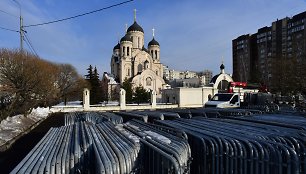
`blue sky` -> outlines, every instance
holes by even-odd
[[[168,65],[171,69],[200,71],[206,69],[212,70],[214,74],[219,73],[219,67],[223,58],[227,73],[232,73],[232,40],[243,34],[254,33],[261,27],[270,26],[273,21],[305,11],[306,7],[306,0],[216,0],[212,1],[200,0],[134,0],[133,2],[117,7],[71,20],[47,25],[25,28],[28,37],[39,56],[47,60],[59,63],[69,63],[76,67],[80,74],[85,74],[89,64],[97,67],[99,72],[110,71],[110,60],[113,48],[120,38],[124,36],[126,23],[129,27],[133,22],[133,9],[137,9],[137,22],[143,27],[145,34],[145,46],[152,38],[152,28],[155,28],[155,37],[161,46],[161,63]],[[123,0],[19,0],[25,25],[41,23],[72,16],[123,2]],[[18,30],[19,26],[19,7],[11,0],[0,0],[0,27]],[[0,48],[19,48],[19,33],[0,30]],[[26,50],[30,48],[25,45]]]

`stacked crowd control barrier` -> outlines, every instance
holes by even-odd
[[[89,122],[96,124],[103,123],[101,122],[109,121],[113,123],[114,124],[118,124],[123,123],[123,118],[113,113],[105,112],[75,112],[73,113],[67,113],[65,117],[65,125],[76,124],[74,123],[86,121]]]
[[[100,112],[68,113],[65,119],[65,126],[58,128],[52,128],[30,153],[15,168],[12,173],[149,173],[190,173],[194,174],[243,173],[257,174],[272,173],[306,173],[306,116],[288,114],[266,114],[261,111],[250,109],[223,109],[201,108],[199,109],[177,109],[154,111],[110,112]]]
[[[146,173],[150,174],[159,173],[189,173],[191,158],[191,153],[189,145],[187,140],[187,136],[184,136],[182,132],[178,130],[167,127],[145,123],[137,120],[132,120],[122,125],[126,133],[136,135],[141,138],[139,139],[142,145],[142,153],[144,157],[141,161],[142,161],[142,169],[141,173]]]
[[[146,117],[148,122],[153,123],[154,123],[155,120],[171,120],[179,118],[181,118],[179,114],[177,113],[170,112],[156,111],[132,111],[127,114],[131,115],[130,114],[143,116]]]
[[[270,115],[251,116],[241,117],[213,118],[197,117],[190,119],[183,119],[158,121],[159,124],[179,129],[187,133],[193,159],[191,165],[191,173],[250,173],[252,174],[273,173],[277,174],[282,173],[306,173],[306,149],[305,118],[292,116],[282,120],[280,115],[274,115],[275,122],[270,118],[269,121],[262,121],[264,117],[273,117]],[[301,125],[292,125],[299,121]]]
[[[229,117],[231,116],[235,117],[240,116],[245,116],[258,115],[263,114],[263,111],[254,109],[232,109],[212,108],[197,108],[195,109],[167,109],[166,111],[171,113],[175,113],[179,115],[182,118],[191,119],[189,118],[200,116],[202,117],[213,118]]]
[[[155,125],[146,124],[144,119],[128,121],[128,123],[115,125],[114,123],[121,123],[122,120],[115,113],[78,112],[67,114],[65,120],[65,126],[57,128],[51,128],[43,138],[14,169],[11,173],[93,173],[104,173],[108,174],[125,173],[174,173],[178,174],[189,173],[190,158],[191,154],[189,145],[187,141],[187,136],[180,131],[168,127]],[[140,118],[137,114],[135,118]]]
[[[58,128],[52,128],[44,137],[20,163],[15,168],[11,173],[49,173],[53,174],[58,173],[130,173],[137,170],[137,162],[139,149],[139,145],[135,143],[131,140],[125,137],[115,128],[113,124],[109,122],[94,124],[87,122],[82,122]]]

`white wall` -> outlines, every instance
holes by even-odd
[[[208,101],[208,97],[209,95],[213,96],[218,90],[211,87],[191,88],[186,88],[178,87],[180,88],[167,89],[163,90],[162,93],[162,102],[165,103],[169,103],[178,104],[180,108],[181,107],[201,107]]]

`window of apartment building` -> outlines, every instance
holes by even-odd
[[[303,35],[300,33],[295,37],[298,39],[300,39]]]
[[[291,40],[291,36],[289,36],[288,35],[287,40]]]

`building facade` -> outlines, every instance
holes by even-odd
[[[232,41],[233,57],[233,77],[235,80],[236,81],[246,81],[251,78],[250,77],[251,73],[250,69],[252,66],[252,61],[251,63],[252,58],[250,57],[252,56],[251,49],[252,51],[251,46],[252,36],[248,34],[247,35],[243,35]]]
[[[141,86],[148,90],[154,90],[159,95],[161,90],[165,84],[166,85],[163,79],[163,66],[160,62],[160,44],[155,40],[154,35],[154,28],[153,31],[153,36],[152,40],[148,43],[148,47],[145,49],[144,40],[144,32],[142,28],[136,21],[136,14],[134,17],[134,22],[126,31],[125,35],[121,39],[119,43],[114,47],[110,65],[111,65],[111,72],[118,83],[122,84],[126,80],[130,81],[134,87]]]
[[[261,82],[269,86],[285,86],[291,83],[291,82],[287,80],[291,80],[296,76],[293,74],[299,74],[301,79],[306,75],[304,69],[306,58],[306,32],[305,28],[306,24],[306,11],[289,18],[289,17],[279,20],[277,20],[272,22],[271,26],[260,28],[257,33],[244,35],[238,37],[232,41],[233,65],[233,79],[236,81],[244,81]],[[279,83],[284,82],[284,85]]]
[[[213,73],[211,73],[213,72],[209,70],[205,70],[201,72],[200,71],[200,76],[203,76],[205,81],[204,84],[204,85],[208,85],[210,82],[212,78]]]

